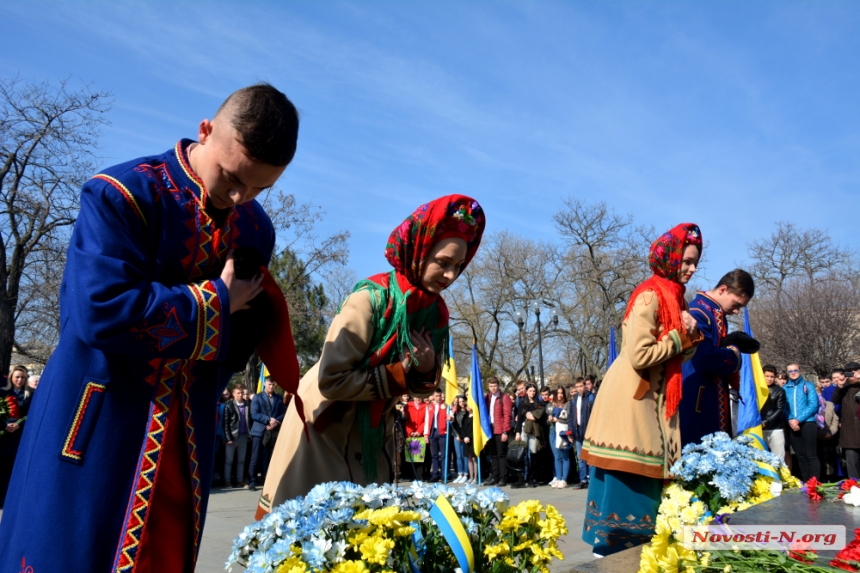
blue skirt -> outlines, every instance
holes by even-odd
[[[606,470],[592,466],[591,471],[582,539],[593,546],[594,553],[605,556],[639,545],[649,542],[654,533],[657,513],[660,504],[663,480],[641,476],[615,470]]]

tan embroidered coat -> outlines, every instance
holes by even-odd
[[[681,445],[678,413],[666,421],[664,361],[681,353],[685,361],[695,353],[695,345],[703,338],[700,332],[693,341],[686,334],[673,330],[662,340],[657,340],[662,332],[655,319],[659,301],[652,291],[645,291],[638,296],[629,316],[622,324],[622,345],[619,355],[608,371],[599,389],[588,424],[582,450],[582,458],[590,465],[609,470],[618,470],[653,478],[668,478],[670,468],[680,456]]]
[[[297,496],[306,494],[317,484],[330,481],[349,481],[366,485],[361,459],[362,454],[361,437],[356,419],[357,403],[382,399],[386,400],[382,422],[385,426],[385,436],[382,450],[377,459],[377,482],[393,482],[392,460],[394,455],[393,408],[403,394],[422,397],[430,395],[438,384],[439,369],[423,379],[414,368],[406,376],[400,363],[357,370],[355,365],[363,360],[369,348],[373,333],[372,312],[369,292],[360,291],[349,296],[330,326],[320,359],[300,381],[298,393],[302,400],[310,439],[306,438],[294,399],[290,404],[276,444],[257,511],[258,520],[277,505]]]

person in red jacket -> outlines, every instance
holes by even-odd
[[[493,435],[492,440],[486,445],[492,466],[492,475],[483,485],[495,485],[502,487],[506,485],[507,471],[507,448],[508,434],[511,428],[512,401],[508,395],[500,391],[498,378],[493,377],[488,379],[488,387],[489,393],[485,394],[485,399],[488,409]]]
[[[432,461],[430,482],[440,482],[443,478],[443,458],[445,454],[445,442],[447,438],[447,410],[444,400],[444,396],[441,390],[437,388],[434,393],[432,402],[426,405],[426,421],[424,429],[424,435],[430,446],[431,457]]]
[[[415,396],[412,400],[406,407],[404,411],[405,433],[407,438],[423,438],[426,421],[426,417],[427,405],[422,398]],[[419,480],[423,479],[423,469],[421,463],[412,464],[415,473],[414,479]]]

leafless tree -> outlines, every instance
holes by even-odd
[[[790,222],[778,222],[775,230],[770,237],[754,241],[748,245],[748,251],[753,263],[751,273],[756,280],[758,292],[781,291],[788,281],[801,277],[813,282],[823,276],[844,276],[852,269],[857,270],[850,252],[834,244],[828,232],[817,229],[802,229]]]
[[[555,224],[566,245],[561,262],[563,266],[558,297],[560,314],[563,318],[559,334],[564,336],[565,353],[569,353],[565,363],[576,369],[570,375],[598,372],[606,368],[610,327],[620,327],[628,299],[635,286],[650,275],[647,258],[649,245],[656,235],[653,228],[635,226],[631,215],[619,215],[604,203],[591,204],[570,197],[554,217]]]
[[[497,375],[509,382],[527,375],[529,363],[537,360],[538,338],[529,324],[522,334],[517,327],[516,312],[532,301],[549,299],[557,273],[557,254],[555,246],[526,239],[508,232],[502,232],[485,238],[477,257],[445,295],[452,317],[452,331],[455,337],[455,357],[459,363],[469,364],[471,342],[475,340],[483,376]],[[545,332],[544,345],[551,345],[552,332]]]
[[[762,342],[762,357],[764,361],[774,363],[782,367],[792,362],[797,362],[809,372],[822,373],[857,357],[857,350],[860,345],[860,292],[849,279],[825,278],[814,281],[805,276],[786,280],[778,291],[774,290],[756,298],[751,306],[751,325],[756,335]]]
[[[42,361],[56,341],[59,325],[57,313],[60,271],[71,228],[79,208],[78,192],[81,186],[95,169],[93,154],[101,127],[107,123],[105,115],[110,108],[110,93],[91,91],[87,86],[77,89],[67,80],[55,85],[44,83],[22,83],[17,79],[0,78],[0,242],[0,372],[8,371],[12,351],[36,361]]]

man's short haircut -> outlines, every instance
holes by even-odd
[[[831,379],[833,375],[838,373],[844,375],[844,372],[842,368],[836,367],[837,368],[833,368],[830,373]]]
[[[770,364],[767,364],[762,367],[763,372],[770,372],[774,374],[774,376],[776,376],[778,371],[776,367],[775,366]]]
[[[259,83],[238,90],[230,95],[222,104],[216,113],[216,118],[223,112],[231,114],[231,126],[236,130],[239,140],[252,158],[273,166],[286,166],[291,162],[296,151],[299,123],[298,111],[288,97],[268,83]]]
[[[487,385],[496,384],[494,385],[499,385],[499,381],[497,377],[491,377],[487,379]]]
[[[591,381],[593,384],[595,381],[595,376],[590,374],[586,376],[585,377],[585,381]]]
[[[716,285],[715,290],[722,286],[727,286],[729,291],[739,296],[746,296],[750,298],[754,297],[755,285],[752,276],[747,272],[741,269],[734,269],[722,277]]]
[[[234,385],[231,390],[231,393],[237,389],[246,390],[247,390],[246,386],[242,383],[238,383]]]
[[[437,387],[434,391],[434,394],[442,394],[442,390],[441,389]]]

